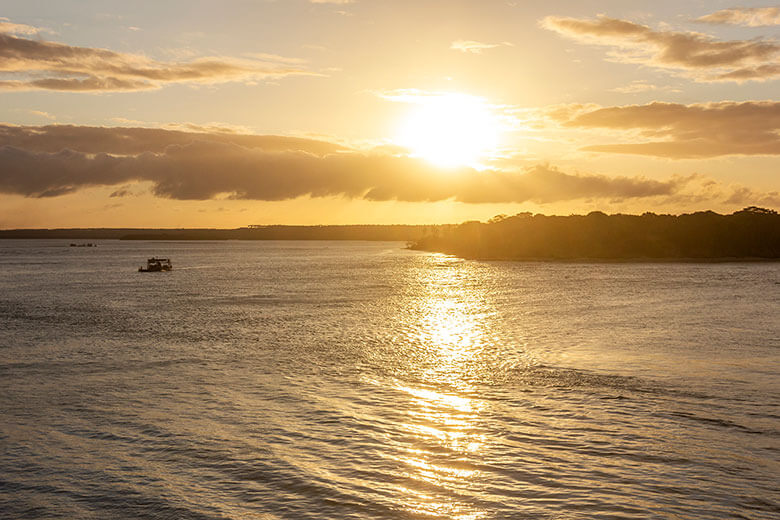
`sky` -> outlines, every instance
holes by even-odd
[[[729,213],[751,205],[780,208],[780,5],[746,1],[612,1],[242,0],[222,1],[0,0],[0,228],[133,227],[234,227],[269,224],[448,224],[527,212],[550,214],[621,213],[684,213],[706,210]]]

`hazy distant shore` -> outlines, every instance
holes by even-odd
[[[72,229],[26,229],[0,230],[0,239],[59,239],[70,240],[75,239],[90,240],[109,239],[132,240],[357,240],[380,241],[416,241],[427,235],[449,229],[452,225],[345,225],[299,226],[271,225],[246,227],[234,229],[152,229],[130,228]]]

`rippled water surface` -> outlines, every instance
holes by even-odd
[[[323,242],[103,242],[96,248],[70,248],[60,241],[0,241],[0,518],[304,519],[308,518],[577,519],[780,518],[780,264],[568,264],[477,262],[404,250],[399,243]],[[137,268],[151,255],[171,256],[175,270],[169,273],[137,273]]]

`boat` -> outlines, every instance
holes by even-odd
[[[147,260],[147,267],[139,267],[138,272],[153,272],[172,271],[172,264],[170,258],[160,258],[152,257]]]

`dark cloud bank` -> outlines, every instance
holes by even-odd
[[[717,157],[727,155],[780,155],[780,102],[770,101],[755,101],[737,102],[725,102],[686,105],[671,103],[656,102],[644,105],[633,105],[579,110],[575,107],[565,107],[550,115],[568,127],[595,128],[636,131],[641,135],[633,143],[595,145],[584,148],[589,151],[646,155],[677,159]]]
[[[438,201],[450,199],[468,203],[551,202],[588,198],[606,198],[614,200],[673,195],[683,188],[688,179],[681,178],[659,181],[636,177],[611,177],[593,174],[571,174],[543,164],[520,172],[480,171],[469,168],[446,170],[436,168],[423,161],[380,151],[361,152],[323,141],[277,136],[260,136],[220,133],[194,133],[159,129],[62,126],[25,127],[0,125],[0,192],[31,197],[53,197],[93,186],[113,186],[135,181],[151,181],[154,194],[161,197],[185,200],[204,200],[227,194],[232,198],[271,201],[290,199],[302,196],[322,197],[337,196],[378,201]]]

